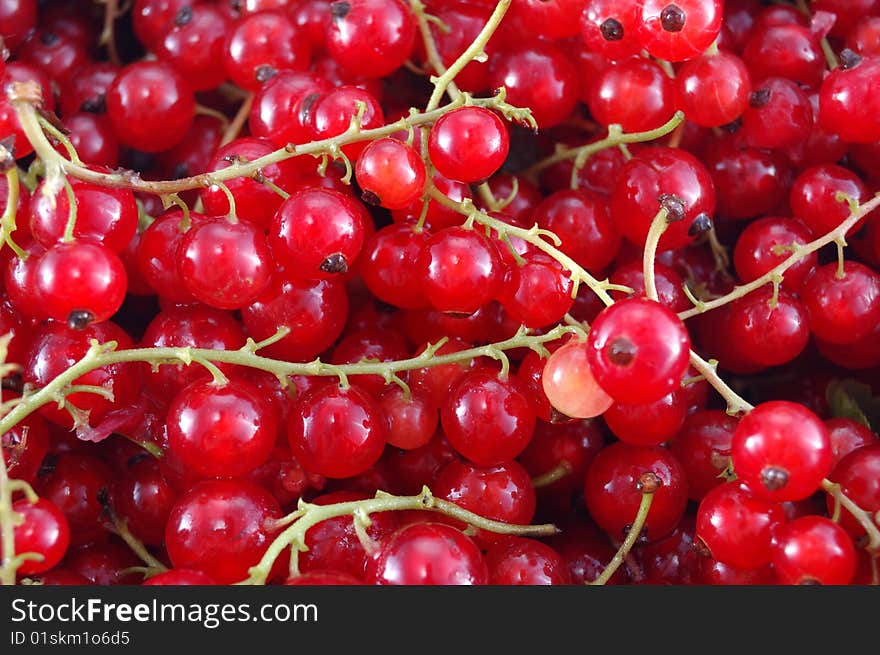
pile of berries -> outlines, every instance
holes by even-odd
[[[0,0],[0,274],[0,436],[0,583],[63,584],[879,584],[880,571],[880,197],[880,1],[634,0],[155,0]]]

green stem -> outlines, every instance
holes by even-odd
[[[319,155],[338,149],[347,144],[378,139],[415,126],[431,124],[451,110],[464,105],[464,98],[460,98],[442,107],[420,113],[413,113],[393,123],[367,130],[350,129],[338,136],[301,145],[291,144],[246,163],[235,163],[221,170],[174,180],[158,181],[143,180],[136,172],[102,173],[71,161],[56,151],[49,142],[41,128],[36,107],[42,101],[38,85],[29,82],[13,84],[9,97],[16,112],[22,129],[40,159],[46,163],[47,170],[51,170],[50,163],[72,177],[111,188],[126,188],[135,191],[164,195],[192,189],[201,189],[216,183],[240,177],[250,177],[263,168],[291,158],[306,155]],[[510,113],[515,109],[505,104],[503,94],[489,98],[470,98],[471,105],[497,109]]]
[[[392,496],[378,491],[375,498],[319,506],[301,502],[296,513],[297,517],[270,545],[257,565],[249,569],[249,577],[240,584],[265,584],[276,560],[286,548],[292,546],[299,551],[305,549],[305,536],[308,530],[318,523],[335,517],[359,514],[363,516],[386,511],[420,510],[433,511],[458,520],[480,529],[500,534],[538,537],[556,534],[558,530],[554,525],[514,525],[487,519],[464,509],[448,501],[434,497],[428,488],[424,487],[421,494],[414,496]]]
[[[660,239],[668,227],[668,210],[665,208],[661,208],[652,221],[646,240],[643,257],[643,272],[646,297],[651,300],[658,301],[658,295],[655,276],[655,265],[656,253]]]
[[[64,188],[66,193],[69,206],[68,212],[68,216],[62,238],[62,242],[67,243],[72,242],[75,238],[74,234],[78,208],[78,204],[72,186],[66,178],[63,181]]]
[[[608,293],[609,283],[605,281],[599,281],[576,262],[556,247],[545,240],[541,235],[551,237],[558,246],[561,242],[557,237],[548,231],[538,229],[537,225],[527,229],[513,226],[476,209],[470,199],[460,202],[452,200],[433,186],[429,192],[431,198],[440,204],[456,211],[469,218],[473,217],[475,222],[490,228],[497,232],[501,236],[505,235],[518,237],[553,257],[558,262],[569,272],[573,282],[577,284],[583,282],[593,290],[606,306],[613,304],[613,300]]]
[[[783,275],[787,270],[810,254],[833,242],[838,242],[844,239],[846,234],[867,215],[880,205],[880,194],[868,201],[857,206],[843,222],[834,229],[817,239],[804,245],[792,244],[792,254],[782,262],[760,277],[746,284],[736,287],[730,293],[715,299],[703,302],[698,306],[680,313],[679,317],[684,320],[705,312],[727,304],[752,292],[777,279],[781,279]]]
[[[17,166],[13,164],[6,172],[7,190],[8,188],[6,204],[0,223],[0,248],[5,244],[9,245],[19,258],[26,258],[27,254],[12,240],[12,233],[17,229],[16,220],[19,198],[19,175]]]
[[[875,555],[880,551],[880,529],[876,523],[871,513],[861,508],[847,496],[843,492],[839,484],[833,482],[825,478],[821,484],[823,490],[852,515],[865,530],[868,536],[868,543],[865,548],[872,554]]]
[[[403,360],[388,362],[365,362],[341,365],[328,364],[317,360],[307,363],[294,363],[262,357],[250,351],[250,345],[235,351],[204,349],[186,347],[146,348],[115,350],[115,343],[101,344],[94,342],[84,357],[40,389],[33,392],[0,419],[0,434],[5,433],[29,415],[47,403],[56,402],[77,379],[90,371],[113,364],[133,362],[201,364],[205,362],[233,364],[262,370],[275,374],[281,381],[295,375],[323,376],[344,378],[352,375],[367,374],[380,375],[390,382],[394,374],[403,371],[470,360],[481,357],[498,357],[498,352],[525,347],[534,349],[544,343],[556,340],[566,334],[578,332],[576,327],[558,326],[543,335],[528,335],[522,328],[513,337],[496,343],[442,355],[436,355],[437,346],[426,349],[421,355]]]
[[[653,492],[643,491],[637,514],[625,539],[609,563],[596,580],[588,584],[595,585],[603,585],[607,583],[623,563],[626,557],[636,542],[641,533],[648,516],[653,499]]]
[[[438,77],[431,79],[435,87],[426,107],[426,112],[437,108],[447,88],[461,70],[468,64],[483,53],[485,46],[499,26],[510,5],[513,0],[500,0],[483,28],[467,49]]]
[[[591,155],[610,147],[616,147],[622,144],[637,143],[651,141],[665,136],[673,131],[684,119],[684,113],[678,110],[672,118],[663,125],[655,129],[642,132],[624,133],[619,125],[613,124],[608,127],[608,134],[604,139],[577,147],[562,149],[551,156],[537,163],[524,171],[524,175],[531,176],[557,163],[574,159],[576,171],[582,168]]]

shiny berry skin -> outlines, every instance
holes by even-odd
[[[0,7],[0,32],[3,36],[6,47],[14,51],[25,39],[29,33],[37,25],[37,0],[6,0]]]
[[[490,110],[479,107],[461,107],[445,114],[435,122],[430,131],[428,146],[428,152],[432,163],[440,173],[447,178],[465,183],[473,183],[486,180],[498,170],[506,159],[509,149],[509,138],[506,126],[498,116]]]
[[[68,80],[62,89],[60,101],[60,108],[66,124],[69,117],[77,112],[106,113],[106,93],[122,67],[108,62],[94,62],[83,67],[72,79]]]
[[[716,191],[717,212],[719,216],[734,219],[752,218],[772,213],[788,194],[789,178],[789,169],[783,157],[776,153],[742,145],[732,139],[723,139],[710,144],[703,155],[702,162],[709,172]]]
[[[587,345],[576,340],[572,340],[555,351],[548,359],[542,374],[542,388],[550,404],[557,411],[572,418],[590,418],[601,415],[614,403],[614,399],[601,388],[596,380],[588,360]]]
[[[284,584],[290,586],[297,586],[301,585],[312,586],[344,586],[361,585],[365,584],[361,580],[346,573],[326,570],[317,570],[301,574],[287,579]]]
[[[880,322],[880,274],[860,263],[847,260],[843,262],[842,277],[838,275],[839,266],[836,262],[819,267],[807,279],[803,286],[802,294],[809,319],[810,329],[815,336],[827,342],[839,344],[852,344],[868,336]]]
[[[580,17],[581,36],[588,49],[612,60],[620,60],[639,53],[642,48],[637,36],[639,4],[612,0],[589,0],[584,4]]]
[[[441,523],[414,523],[400,529],[385,541],[377,554],[367,565],[367,581],[374,584],[389,585],[480,585],[488,583],[488,569],[480,551],[474,543],[457,529]]]
[[[64,120],[65,127],[70,131],[68,138],[84,163],[88,165],[104,167],[112,169],[118,167],[120,151],[118,140],[106,115],[82,112],[66,116]],[[66,150],[60,144],[55,147],[62,155],[67,156]]]
[[[221,584],[239,582],[247,578],[249,568],[257,563],[271,542],[275,532],[273,524],[282,514],[277,502],[265,489],[245,480],[218,480],[203,482],[195,486],[180,498],[172,510],[165,531],[165,543],[170,560],[174,568],[190,568],[203,572]]]
[[[592,114],[601,125],[619,124],[625,132],[645,131],[657,128],[672,118],[675,108],[675,84],[654,61],[640,57],[631,57],[606,67],[593,84],[588,104]]]
[[[12,503],[12,511],[20,516],[20,523],[15,524],[13,529],[15,549],[15,554],[36,553],[41,558],[24,560],[17,569],[17,574],[23,576],[45,572],[57,565],[65,555],[70,541],[70,533],[67,520],[61,510],[53,503],[44,499],[38,499],[34,504],[25,498]]]
[[[425,242],[416,265],[417,269],[416,275],[421,279],[423,293],[432,306],[441,311],[469,314],[474,312],[487,302],[497,297],[503,283],[501,259],[493,243],[478,230],[455,227],[450,227],[436,233]]]
[[[133,535],[148,545],[159,546],[163,544],[165,525],[176,498],[176,494],[164,477],[157,461],[153,457],[135,456],[115,479],[111,493],[111,504],[118,517],[126,521],[126,525]]]
[[[335,277],[348,271],[360,254],[369,217],[359,202],[331,189],[312,188],[298,192],[283,202],[272,221],[270,229],[270,242],[273,254],[290,275],[306,279],[325,279]]]
[[[132,567],[138,566],[142,562],[128,547],[117,542],[108,542],[104,541],[86,544],[71,550],[63,561],[64,567],[85,578],[89,584],[101,586],[114,585],[131,585],[142,581],[142,575],[131,571]]]
[[[104,507],[100,499],[106,496],[112,480],[113,472],[101,459],[88,455],[67,453],[50,462],[51,466],[44,466],[34,488],[40,497],[45,501],[51,503],[65,515],[70,532],[70,544],[77,545],[99,539],[106,533],[103,523]]]
[[[243,347],[246,338],[242,326],[230,313],[206,307],[186,307],[160,311],[147,326],[140,343],[141,347],[192,347],[225,350],[233,350]],[[210,377],[209,373],[201,367],[196,367],[179,364],[164,364],[156,371],[151,371],[145,381],[146,387],[156,395],[169,401],[184,387],[199,378]],[[218,364],[222,371],[229,372],[225,364]]]
[[[15,110],[11,102],[7,97],[13,83],[33,81],[38,83],[44,108],[51,110],[54,106],[54,96],[52,90],[52,82],[48,75],[38,67],[22,62],[9,62],[2,77],[2,97],[0,97],[0,137],[5,138],[13,135],[15,139],[15,157],[23,157],[31,153],[33,149],[22,129]]]
[[[845,457],[854,451],[866,446],[880,446],[880,437],[861,423],[852,419],[844,418],[833,418],[825,421],[831,441],[833,456],[832,460],[834,467]]]
[[[869,195],[865,185],[858,176],[843,167],[831,164],[827,164],[809,168],[801,173],[793,182],[790,193],[790,203],[794,214],[810,227],[814,234],[819,235],[829,232],[834,229],[850,215],[849,204],[836,200],[836,194],[840,192],[859,202],[867,200]]]
[[[570,275],[556,260],[543,253],[527,254],[522,264],[512,267],[505,280],[505,287],[500,299],[505,309],[515,321],[530,328],[539,328],[552,325],[561,320],[570,309],[573,303],[572,293],[573,285]]]
[[[534,516],[536,504],[535,492],[527,471],[515,461],[509,461],[495,466],[481,467],[459,460],[453,460],[444,466],[439,472],[431,487],[434,494],[465,509],[490,519],[506,523],[522,525],[530,524]],[[503,536],[479,531],[480,542],[492,542],[503,540]]]
[[[629,404],[648,403],[659,399],[677,387],[688,366],[690,342],[687,330],[675,314],[657,302],[639,298],[632,298],[618,302],[602,311],[592,325],[587,341],[587,361],[598,383],[615,401]]]
[[[533,539],[515,538],[494,545],[486,554],[486,560],[489,571],[489,584],[498,585],[561,585],[570,584],[570,574],[560,555],[549,546]]]
[[[447,6],[432,7],[435,16],[441,20],[450,30],[444,30],[435,24],[430,25],[441,61],[448,68],[469,47],[486,23],[491,11],[491,7],[483,7],[473,3],[462,3],[458,2]],[[466,65],[454,78],[460,89],[474,93],[480,92],[489,88],[487,63],[474,60]],[[494,53],[497,38],[492,38],[484,49],[487,54]],[[505,20],[511,15],[512,5]]]
[[[687,406],[684,394],[677,390],[669,393],[655,401],[642,404],[625,404],[615,403],[602,415],[610,430],[622,441],[634,445],[652,446],[660,444],[675,436],[684,423],[687,411]]]
[[[862,58],[856,55],[851,63],[837,68],[824,79],[820,88],[819,107],[819,119],[824,128],[851,143],[871,143],[880,139],[880,127],[878,99],[874,91],[880,71],[880,57],[874,56]]]
[[[817,36],[806,26],[794,24],[769,25],[752,33],[745,45],[742,56],[754,80],[758,82],[769,77],[784,77],[809,88],[818,87],[822,80],[826,65]]]
[[[361,128],[365,130],[382,126],[385,122],[382,108],[375,96],[358,86],[346,85],[341,86],[318,98],[310,111],[310,127],[314,129],[313,140],[327,139],[341,135],[349,129],[352,119],[359,114],[359,102],[367,106],[361,118]],[[356,160],[368,144],[364,142],[354,142],[341,147],[342,152],[352,160]]]
[[[412,224],[400,223],[384,227],[371,236],[364,245],[359,268],[364,284],[377,299],[403,309],[415,309],[424,307],[427,303],[422,293],[420,280],[412,274],[411,268],[412,262],[416,260],[430,235],[426,230],[416,230]]]
[[[171,64],[195,91],[205,91],[213,88],[226,81],[226,72],[223,66],[217,65],[224,57],[226,50],[226,38],[230,23],[219,8],[204,4],[197,4],[178,16],[174,22],[174,27],[166,32],[156,43],[154,50],[158,58]]]
[[[44,419],[35,413],[18,422],[16,426],[4,433],[0,439],[0,453],[6,464],[9,477],[33,484],[49,448],[49,434],[48,427]]]
[[[335,384],[330,383],[313,389],[298,400],[291,414],[287,431],[291,450],[297,459],[307,471],[331,478],[347,478],[364,472],[378,460],[384,448],[388,429],[384,417],[372,397],[358,386],[353,386],[343,389]]]
[[[275,443],[277,430],[275,419],[267,403],[258,390],[242,380],[237,379],[220,388],[211,381],[197,381],[182,390],[171,403],[166,420],[167,432],[167,448],[184,467],[201,477],[234,477],[246,474],[267,460]]]
[[[36,286],[35,290],[43,301],[45,310],[50,317],[60,321],[67,321],[73,327],[79,327],[92,322],[99,322],[110,318],[121,306],[125,296],[127,277],[124,266],[118,256],[107,247],[86,241],[75,241],[55,245],[48,249],[37,264],[34,274]]]
[[[378,398],[380,406],[388,421],[388,433],[387,442],[397,448],[409,450],[424,446],[430,441],[436,431],[439,420],[438,408],[428,399],[427,394],[415,391],[408,395],[397,385],[391,385]]]
[[[534,435],[526,449],[518,456],[517,461],[522,464],[534,479],[551,473],[562,467],[568,470],[568,474],[537,490],[539,494],[570,492],[581,485],[588,466],[597,453],[604,448],[606,440],[604,432],[595,421],[576,420],[562,423],[549,423],[541,420],[537,423]]]
[[[195,116],[195,100],[192,90],[176,70],[167,64],[154,61],[145,61],[130,64],[122,69],[108,90],[106,98],[108,115],[120,142],[144,152],[159,152],[175,145],[183,139]]]
[[[690,243],[694,237],[689,232],[695,219],[701,214],[713,216],[715,208],[715,189],[711,177],[703,164],[695,157],[681,150],[661,147],[643,149],[625,165],[612,192],[611,203],[612,219],[623,236],[636,245],[644,244],[653,219],[660,209],[661,194],[668,194],[681,202],[683,210],[681,219],[670,223],[659,242],[659,250],[674,249]]]
[[[311,56],[311,46],[298,29],[281,11],[265,11],[243,18],[229,35],[224,56],[225,69],[231,80],[242,88],[254,91],[280,71],[285,70],[307,70]]]
[[[663,264],[655,262],[654,269],[655,283],[659,302],[674,312],[686,311],[692,307],[691,302],[683,292],[685,281],[676,271]],[[627,296],[618,292],[612,292],[612,297],[616,299],[620,297],[646,297],[643,265],[641,261],[633,261],[629,263],[623,263],[616,267],[611,276],[613,283],[622,285],[632,289],[633,293]]]
[[[312,128],[310,124],[311,109],[319,96],[329,92],[332,87],[327,81],[310,72],[298,71],[281,71],[269,81],[262,85],[255,95],[248,122],[249,129],[253,136],[268,140],[277,147],[283,147],[289,143],[295,144],[308,142],[312,136]]]
[[[771,77],[756,85],[749,98],[749,106],[742,115],[742,134],[749,145],[759,148],[779,148],[791,146],[807,139],[812,128],[814,119],[812,107],[808,96],[796,83],[784,78]]]
[[[734,54],[720,51],[714,54],[704,54],[685,63],[676,76],[676,84],[679,106],[685,113],[687,120],[704,127],[717,127],[731,123],[745,111],[748,106],[751,83],[748,70],[742,60]]]
[[[804,350],[809,340],[807,311],[798,296],[784,289],[779,290],[774,301],[773,288],[767,285],[731,303],[726,314],[726,321],[729,336],[748,357],[751,362],[764,367],[782,365],[792,360]]]
[[[853,451],[842,459],[834,469],[829,477],[831,481],[840,485],[842,493],[863,510],[874,516],[880,509],[880,446],[872,445]],[[857,539],[865,535],[865,530],[859,523],[846,509],[842,507],[841,512],[840,525],[850,534],[853,539]],[[829,514],[834,513],[835,499],[829,494],[826,498]]]
[[[65,323],[50,321],[41,325],[34,337],[27,361],[23,367],[22,374],[25,381],[42,388],[85,356],[93,338],[100,343],[116,341],[118,350],[132,348],[132,342],[127,333],[111,321],[91,324],[81,330],[70,329]],[[132,405],[138,394],[141,366],[137,363],[117,363],[98,368],[84,374],[72,381],[72,385],[90,385],[102,387],[113,393],[113,401],[94,393],[80,392],[67,395],[66,400],[79,409],[89,412],[89,423],[94,426],[111,410]],[[55,404],[50,403],[43,406],[39,411],[53,423],[67,427],[72,426],[72,419],[66,411],[59,410]]]
[[[426,179],[425,165],[412,146],[392,138],[383,138],[372,142],[365,148],[358,158],[355,170],[356,179],[363,192],[363,198],[365,202],[382,206],[388,209],[404,209],[421,197]]]
[[[750,282],[764,275],[788,258],[793,253],[787,248],[795,244],[804,245],[813,240],[814,236],[811,230],[798,220],[784,217],[766,216],[749,223],[739,236],[733,252],[733,259],[738,277],[743,282]],[[785,271],[782,282],[783,287],[793,291],[800,289],[804,281],[816,266],[818,258],[817,253],[811,253],[801,259]]]
[[[235,201],[237,218],[248,220],[265,229],[270,223],[275,213],[284,200],[269,187],[248,176],[229,179],[225,183]],[[275,147],[268,139],[249,137],[240,137],[219,148],[213,155],[207,167],[208,172],[218,171],[228,167],[237,160],[253,161],[274,151]],[[283,189],[291,187],[297,176],[297,170],[293,161],[289,160],[262,167],[260,170],[264,178]],[[212,185],[202,190],[201,197],[204,203],[206,213],[217,216],[229,214],[230,210],[228,198],[219,186]]]
[[[137,249],[136,258],[139,272],[159,296],[173,302],[191,303],[195,300],[191,293],[186,290],[177,267],[177,255],[180,243],[184,237],[184,213],[180,210],[173,210],[158,217],[141,235]],[[191,211],[189,215],[191,223],[203,221],[206,217]]]
[[[350,328],[346,335],[342,338],[333,350],[329,359],[330,363],[340,365],[369,360],[382,362],[406,359],[410,354],[410,350],[402,334],[394,330],[370,326],[359,330]],[[377,397],[386,389],[386,381],[382,375],[351,375],[347,378],[372,396]]]
[[[856,553],[852,540],[841,527],[827,518],[816,516],[804,516],[780,527],[775,536],[772,561],[780,582],[787,585],[804,584],[844,585],[850,584],[855,573],[856,563]]]
[[[803,499],[813,494],[819,487],[822,480],[830,471],[832,453],[828,431],[820,419],[806,407],[787,401],[771,401],[759,405],[742,419],[736,428],[731,449],[731,455],[735,472],[756,496],[777,502]]]
[[[678,434],[669,444],[669,449],[682,465],[688,481],[688,492],[691,499],[699,501],[712,489],[722,484],[724,480],[720,476],[728,466],[733,436],[738,421],[721,410],[701,410],[688,416]]]
[[[489,81],[492,88],[504,86],[507,90],[507,102],[519,107],[528,107],[540,128],[545,129],[560,124],[575,107],[578,95],[578,77],[575,67],[562,52],[552,44],[539,41],[534,41],[526,45],[496,53],[490,58]]]
[[[461,214],[430,199],[424,225],[429,229],[436,230],[462,224]],[[465,184],[453,181],[435,173],[432,182],[436,188],[448,198],[456,202],[462,202],[465,198],[471,199],[471,188]],[[418,220],[422,212],[423,204],[422,200],[417,200],[402,210],[392,211],[392,218],[397,223],[409,222],[415,224]]]
[[[598,193],[587,189],[573,190],[568,189],[555,192],[542,200],[531,216],[533,222],[557,235],[562,241],[559,249],[589,271],[601,271],[612,262],[619,249],[621,239],[618,231],[611,218],[608,200]]]
[[[143,586],[183,586],[214,585],[218,584],[213,578],[198,570],[192,569],[176,568],[178,569],[172,569],[151,577],[143,582]]]
[[[174,23],[175,19],[183,8],[191,4],[186,0],[135,0],[132,15],[132,21],[135,34],[140,41],[149,47],[163,35]]]
[[[680,464],[667,450],[659,447],[641,447],[618,442],[605,448],[593,459],[584,481],[584,497],[587,508],[596,524],[616,540],[625,538],[630,525],[636,517],[642,496],[639,479],[644,473],[653,473],[660,481],[658,489],[654,492],[652,503],[643,531],[644,537],[649,541],[656,541],[672,532],[683,515],[687,501],[687,482]]]
[[[503,378],[493,371],[476,370],[463,375],[450,391],[441,407],[441,425],[449,442],[458,453],[480,466],[494,466],[510,460],[522,452],[533,435],[536,417],[526,389],[514,376]]]
[[[384,77],[398,68],[410,57],[416,38],[416,24],[408,6],[401,0],[345,0],[332,3],[330,7],[332,18],[327,30],[327,49],[329,54],[351,74],[372,78]]]
[[[327,519],[316,524],[306,533],[305,544],[309,550],[300,553],[298,562],[301,571],[306,574],[328,570],[337,571],[352,576],[362,584],[369,556],[359,538],[351,514]],[[398,512],[379,512],[370,515],[370,525],[364,530],[370,538],[380,542],[389,537],[399,526]],[[320,495],[309,502],[322,506],[340,503],[364,500],[370,497],[369,494],[347,491],[338,491]]]
[[[738,481],[724,483],[708,492],[701,502],[697,514],[696,536],[710,552],[713,558],[732,567],[751,570],[770,564],[772,553],[772,537],[774,529],[785,522],[784,510],[780,504],[755,497]]]
[[[265,235],[254,224],[244,221],[232,223],[222,217],[206,221],[191,227],[184,236],[178,248],[177,267],[185,288],[197,299],[212,307],[223,309],[239,309],[255,301],[268,287],[272,280],[273,260]]]
[[[265,293],[253,303],[242,309],[242,319],[248,333],[256,342],[274,336],[280,327],[288,327],[291,333],[262,351],[267,356],[294,361],[309,361],[333,344],[343,331],[348,313],[348,301],[344,286],[335,280],[292,280],[275,281]]]
[[[702,53],[718,36],[721,26],[723,14],[723,3],[719,0],[676,0],[672,2],[665,0],[644,0],[640,5],[640,21],[638,25],[638,38],[641,44],[652,56],[674,62],[690,59]]]

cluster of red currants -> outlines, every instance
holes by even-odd
[[[64,584],[230,584],[248,579],[289,584],[847,584],[880,582],[880,325],[880,222],[872,194],[880,178],[880,2],[833,0],[771,4],[741,0],[136,0],[123,13],[113,0],[0,0],[2,98],[0,105],[0,335],[7,335],[1,411],[0,530],[2,580]],[[420,505],[423,489],[452,505]],[[559,534],[542,537],[540,522],[555,523]]]

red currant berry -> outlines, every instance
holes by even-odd
[[[591,418],[603,414],[614,403],[614,399],[600,387],[594,376],[588,360],[587,345],[576,340],[572,340],[551,354],[543,370],[542,379],[542,388],[550,404],[556,410],[562,414],[574,418]]]
[[[536,416],[526,389],[515,377],[499,377],[496,372],[477,369],[462,376],[453,388],[441,406],[441,425],[446,436],[453,448],[462,455],[476,464],[483,466],[493,466],[510,460],[523,451],[532,437],[535,427]]]
[[[402,66],[410,56],[416,41],[416,24],[406,4],[400,0],[343,0],[330,5],[332,19],[328,26],[326,39],[328,52],[336,60],[351,74],[374,78],[384,77]]]
[[[772,554],[772,534],[774,529],[785,522],[784,512],[781,505],[753,496],[748,489],[738,482],[727,482],[709,491],[699,504],[696,536],[709,551],[714,559],[733,567],[750,570],[760,568],[770,563]]]
[[[465,183],[481,182],[487,179],[499,169],[506,159],[509,149],[509,138],[506,126],[498,116],[490,110],[479,107],[463,107],[444,114],[431,128],[428,144],[428,152],[432,163],[440,173],[447,178]]]
[[[455,528],[441,523],[416,523],[401,528],[385,541],[375,558],[367,564],[367,582],[384,585],[476,585],[488,583],[488,569],[479,549],[470,539]]]
[[[195,102],[193,91],[178,72],[166,63],[154,61],[144,61],[130,64],[121,70],[107,92],[107,112],[117,136],[122,143],[145,152],[158,152],[174,146],[183,139],[191,125],[195,114]]]
[[[476,229],[452,227],[440,231],[428,238],[423,247],[417,263],[423,293],[432,306],[441,311],[469,314],[474,312],[487,302],[497,297],[503,284],[503,271],[500,257],[494,244]]]
[[[680,464],[667,450],[659,447],[640,447],[618,442],[605,448],[595,457],[588,470],[584,485],[584,497],[587,508],[595,523],[615,539],[623,540],[637,514],[642,496],[640,478],[648,472],[659,478],[660,483],[653,495],[652,504],[642,531],[648,541],[656,541],[673,531],[683,515],[687,501],[687,482]]]
[[[804,584],[844,585],[850,583],[855,573],[856,565],[856,553],[852,540],[841,527],[826,518],[818,516],[804,516],[780,527],[775,536],[772,561],[780,582],[787,585]]]
[[[652,56],[674,62],[690,59],[702,53],[718,36],[721,28],[723,13],[723,3],[719,0],[676,0],[672,3],[665,0],[644,0],[640,5],[640,21],[638,25],[638,38],[641,44]]]
[[[288,434],[291,450],[307,471],[331,478],[348,478],[364,472],[380,458],[387,438],[387,424],[385,418],[370,395],[357,386],[341,388],[333,383],[318,387],[303,395],[298,401],[292,412],[288,426]]]
[[[256,564],[270,543],[276,530],[274,524],[282,515],[276,500],[263,488],[244,480],[218,480],[201,482],[180,498],[172,510],[165,530],[165,543],[172,565],[176,568],[193,568],[209,576],[222,585],[241,581],[248,577],[248,569]]]
[[[690,342],[687,330],[677,316],[657,302],[639,298],[632,298],[618,302],[602,311],[592,325],[587,342],[587,361],[598,383],[617,402],[635,404],[655,401],[677,388],[688,366]]]
[[[419,199],[423,192],[426,179],[425,165],[412,146],[392,138],[383,138],[372,142],[367,146],[358,158],[355,171],[357,181],[363,192],[363,200],[369,204],[380,205],[388,209],[403,209]]]
[[[731,449],[732,464],[737,475],[756,496],[775,501],[801,500],[814,493],[831,468],[831,445],[827,429],[819,418],[804,406],[786,401],[771,401],[758,406],[743,418],[736,428]]]

